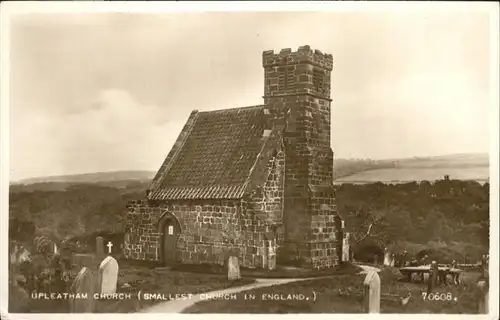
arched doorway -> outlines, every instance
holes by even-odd
[[[180,233],[180,227],[179,223],[177,219],[173,214],[169,212],[165,212],[159,220],[158,227],[158,231],[161,235],[160,240],[160,256],[161,260],[165,266],[172,266],[177,260],[177,240]]]

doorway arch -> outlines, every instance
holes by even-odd
[[[174,265],[177,261],[178,257],[177,252],[177,242],[179,235],[181,232],[180,224],[177,217],[172,213],[167,211],[158,219],[158,232],[160,235],[160,259],[165,266],[170,266]]]

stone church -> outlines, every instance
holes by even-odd
[[[335,205],[333,183],[333,153],[330,143],[330,107],[330,79],[333,62],[332,56],[302,45],[297,51],[282,49],[279,53],[264,51],[262,57],[264,72],[264,104],[260,105],[210,111],[192,111],[170,152],[153,179],[145,199],[128,203],[125,221],[124,255],[129,259],[157,261],[165,265],[181,264],[223,264],[229,255],[237,255],[242,266],[252,268],[271,268],[277,263],[299,262],[314,269],[336,266],[342,257],[343,237],[343,224]]]

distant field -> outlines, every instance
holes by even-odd
[[[487,154],[461,154],[457,155],[452,155],[440,156],[425,158],[416,158],[404,159],[397,161],[398,166],[406,168],[410,167],[415,168],[468,168],[485,167],[489,167],[489,158]]]
[[[489,174],[489,154],[454,154],[430,157],[419,157],[377,160],[367,159],[334,159],[334,167],[335,183],[349,182],[353,183],[392,182],[420,181],[425,180],[431,181],[442,179],[445,175],[449,175],[451,179],[466,180],[476,180],[482,182],[487,181]],[[30,178],[18,181],[12,181],[11,185],[28,185],[46,183],[64,183],[68,184],[83,183],[96,183],[116,187],[122,187],[133,181],[138,181],[142,183],[148,183],[154,176],[156,171],[116,171],[112,172],[100,172],[70,175],[54,176]],[[66,189],[60,185],[52,186],[46,185],[44,189]]]
[[[397,183],[398,182],[421,181],[425,180],[429,181],[433,181],[441,179],[446,175],[449,175],[450,179],[463,180],[475,180],[479,182],[486,182],[489,178],[489,167],[485,166],[455,167],[433,166],[425,167],[407,167],[403,166],[399,168],[378,169],[361,172],[348,176],[340,178],[335,180],[336,183],[368,183],[380,181],[388,183],[391,182]]]

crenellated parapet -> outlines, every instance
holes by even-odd
[[[330,54],[324,54],[319,50],[315,50],[311,49],[309,45],[299,47],[297,51],[293,51],[289,48],[283,49],[278,53],[276,53],[272,50],[264,51],[263,54],[263,66],[264,68],[276,66],[308,63],[319,67],[324,68],[330,71],[333,69],[333,56]]]

